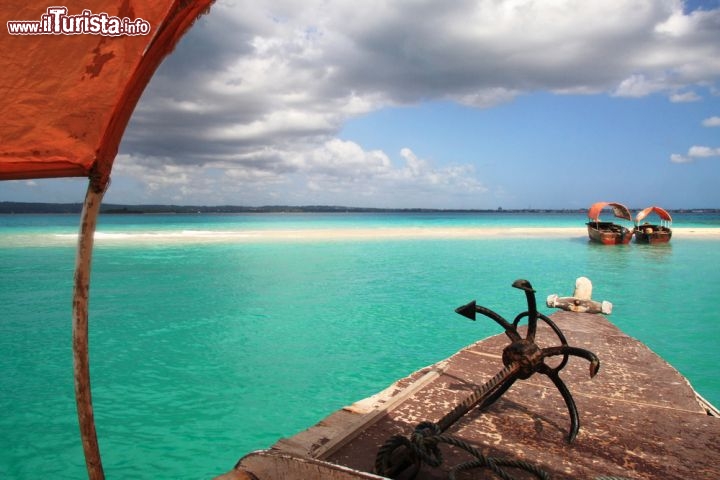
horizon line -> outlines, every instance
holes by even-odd
[[[182,213],[343,213],[353,212],[357,213],[370,212],[441,213],[506,213],[529,212],[558,213],[582,213],[587,212],[589,208],[538,208],[534,207],[516,208],[443,208],[421,207],[365,207],[334,205],[270,205],[256,206],[234,205],[189,205],[167,204],[140,204],[106,203],[101,206],[101,212],[107,214]],[[0,201],[0,213],[8,214],[27,213],[79,213],[83,207],[81,202],[60,203],[48,202],[24,202]],[[720,212],[720,208],[712,207],[666,208],[669,212],[682,213],[715,213]]]

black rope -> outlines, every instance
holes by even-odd
[[[541,480],[551,480],[548,473],[528,462],[490,457],[484,455],[474,447],[465,441],[449,435],[442,435],[440,428],[437,424],[430,422],[422,422],[415,429],[410,439],[400,435],[393,436],[381,446],[376,457],[375,466],[375,473],[384,476],[397,474],[412,466],[413,470],[407,477],[414,479],[423,463],[436,468],[442,464],[443,458],[438,444],[445,443],[464,450],[477,459],[458,465],[452,468],[449,473],[449,480],[455,480],[457,472],[478,468],[487,468],[503,480],[515,480],[515,478],[503,468],[516,468],[530,473]],[[400,471],[393,471],[392,465],[394,459]]]
[[[438,438],[438,442],[448,443],[464,450],[477,458],[475,460],[458,465],[452,468],[449,473],[449,480],[455,480],[457,472],[478,468],[487,468],[504,480],[515,480],[513,476],[500,467],[520,469],[530,473],[542,480],[550,480],[550,475],[546,472],[538,467],[528,462],[502,458],[489,457],[485,456],[477,449],[463,440],[452,436],[443,435]]]

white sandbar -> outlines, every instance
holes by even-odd
[[[587,231],[585,227],[406,227],[400,228],[390,227],[379,228],[299,229],[217,231],[207,230],[202,231],[188,230],[173,232],[162,231],[143,233],[109,233],[97,232],[96,237],[97,244],[110,243],[143,243],[147,242],[178,243],[201,243],[283,241],[323,241],[346,240],[429,239],[534,238],[587,238]],[[720,228],[675,228],[673,232],[673,239],[694,238],[720,239]]]
[[[586,227],[394,227],[358,228],[292,229],[228,230],[182,230],[174,231],[160,230],[156,231],[124,232],[98,231],[95,236],[95,244],[99,246],[108,245],[144,245],[222,243],[294,242],[311,241],[358,241],[431,239],[440,240],[447,239],[562,238],[582,240],[588,238]],[[77,233],[49,235],[23,234],[4,236],[3,241],[6,246],[68,246],[75,245],[77,241]],[[720,228],[673,228],[672,242],[690,239],[720,240]]]

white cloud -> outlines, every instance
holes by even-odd
[[[648,78],[644,75],[640,74],[634,74],[629,77],[621,81],[620,83],[613,93],[617,96],[624,97],[643,97],[663,90],[667,88],[666,83],[661,79]]]
[[[447,100],[486,109],[532,91],[587,94],[607,93],[630,98],[662,93],[675,101],[695,100],[698,85],[713,91],[720,76],[720,9],[684,14],[680,0],[607,0],[599,3],[582,0],[488,0],[449,2],[405,0],[369,0],[361,4],[352,1],[218,0],[163,63],[142,98],[121,145],[128,173],[131,165],[141,165],[160,175],[165,165],[214,172],[211,181],[229,181],[211,192],[214,197],[237,202],[237,190],[248,189],[260,202],[263,193],[252,182],[280,195],[302,195],[302,188],[330,188],[330,178],[338,185],[355,185],[372,178],[377,184],[360,186],[365,192],[394,188],[393,182],[402,182],[403,188],[451,185],[481,190],[483,184],[470,165],[444,166],[448,159],[436,159],[436,167],[412,154],[413,144],[401,156],[406,165],[394,167],[388,152],[369,151],[336,138],[346,120],[382,108],[434,100]],[[152,177],[147,181],[158,193],[163,188],[186,192]],[[184,182],[182,172],[174,172],[175,182]]]
[[[703,158],[716,156],[720,156],[720,148],[713,148],[705,146],[693,146],[688,150],[688,155],[692,157],[699,157]]]
[[[702,125],[706,127],[719,127],[720,125],[720,117],[716,116],[713,116],[703,120]]]
[[[674,163],[690,163],[694,160],[689,157],[684,155],[678,154],[671,154],[670,160]]]
[[[701,97],[696,93],[692,91],[680,93],[674,93],[670,95],[670,101],[674,103],[686,103],[693,102],[701,100]]]
[[[420,159],[408,148],[402,148],[400,154],[405,159],[406,165],[406,172],[411,176],[419,176],[427,170],[427,166],[426,162]]]
[[[435,166],[431,161],[419,158],[408,148],[403,148],[399,153],[402,163],[395,165],[387,154],[378,150],[366,151],[355,142],[332,139],[319,146],[303,151],[268,151],[263,158],[244,158],[242,164],[224,161],[202,166],[173,164],[162,158],[147,157],[143,158],[119,155],[114,166],[114,183],[106,201],[118,203],[123,196],[132,198],[131,203],[176,203],[182,199],[188,204],[235,204],[258,205],[273,203],[280,199],[287,203],[324,203],[355,206],[385,207],[389,205],[401,207],[434,206],[433,201],[442,200],[457,208],[468,206],[462,199],[488,191],[478,180],[473,167],[468,165]],[[283,167],[275,170],[269,167],[272,157],[283,158]],[[307,199],[316,194],[316,202]]]
[[[392,169],[390,158],[383,152],[378,150],[364,151],[361,146],[354,142],[337,139],[331,139],[312,151],[300,155],[303,159],[306,167],[302,170],[313,174],[317,173],[339,177],[346,176],[354,178],[363,177],[367,178],[385,174]]]
[[[715,148],[704,146],[691,146],[686,155],[676,154],[671,154],[671,162],[676,163],[690,163],[699,158],[720,157],[720,148]]]

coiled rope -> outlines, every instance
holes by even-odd
[[[400,435],[395,435],[381,446],[376,457],[375,470],[377,474],[385,476],[391,473],[391,463],[394,455],[399,449],[404,447],[405,456],[402,460],[412,465],[414,469],[411,478],[415,477],[423,463],[433,467],[441,466],[443,459],[438,444],[443,443],[455,446],[474,456],[475,460],[463,463],[452,468],[449,472],[449,480],[455,480],[458,472],[478,468],[487,468],[504,480],[517,480],[504,468],[516,468],[531,473],[541,480],[550,480],[549,474],[529,462],[491,457],[486,456],[465,441],[452,436],[442,434],[437,424],[430,422],[422,422],[415,429],[410,439]]]
[[[407,478],[415,478],[423,463],[433,467],[439,467],[443,461],[442,453],[439,448],[439,444],[444,443],[463,449],[476,459],[458,465],[450,469],[448,473],[449,480],[456,480],[458,472],[479,468],[486,468],[503,480],[518,480],[506,470],[510,468],[526,471],[541,480],[551,480],[550,474],[532,463],[524,461],[486,456],[467,442],[454,436],[442,434],[440,427],[435,423],[426,421],[418,424],[409,439],[401,435],[396,435],[392,437],[381,446],[376,457],[375,466],[375,473],[382,476],[387,476],[399,473],[395,468],[400,467],[413,468],[412,473],[408,474]],[[598,476],[592,480],[632,480],[626,477],[609,476]],[[393,460],[400,461],[400,465],[392,465]]]

